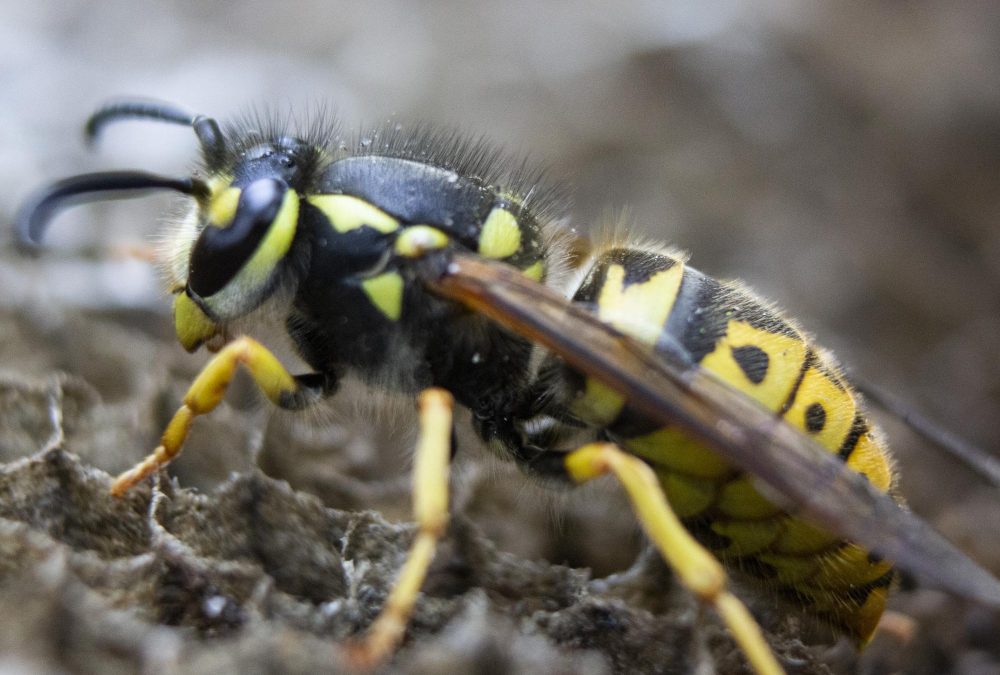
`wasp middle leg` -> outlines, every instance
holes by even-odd
[[[446,529],[449,517],[448,508],[448,486],[452,425],[453,396],[441,388],[430,388],[419,394],[419,436],[414,456],[413,479],[413,505],[418,531],[394,585],[380,613],[363,639],[351,647],[349,657],[356,666],[371,667],[383,661],[391,655],[402,640],[409,619],[439,541]]]

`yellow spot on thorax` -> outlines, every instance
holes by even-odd
[[[403,278],[396,272],[387,272],[362,281],[361,285],[363,290],[373,305],[389,319],[395,321],[401,317],[404,282]]]
[[[483,224],[479,237],[478,253],[485,257],[495,259],[502,259],[510,256],[517,252],[521,245],[521,231],[515,216],[509,211],[500,207],[495,207],[490,213]]]
[[[429,251],[441,249],[448,245],[450,239],[446,233],[429,225],[413,225],[404,229],[395,240],[394,249],[398,255],[410,258],[418,258]]]
[[[384,211],[364,200],[350,195],[309,195],[306,200],[321,211],[336,231],[342,234],[350,232],[366,226],[385,234],[392,233],[401,227],[399,221]]]

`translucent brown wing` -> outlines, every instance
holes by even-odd
[[[577,369],[626,395],[633,406],[661,423],[679,426],[758,479],[758,487],[774,502],[791,513],[801,515],[901,566],[929,585],[984,604],[1000,608],[1000,582],[913,514],[879,491],[812,440],[763,407],[690,362],[681,349],[655,354],[553,291],[529,279],[508,266],[469,254],[454,253],[446,267],[427,274],[426,284],[436,292],[457,301],[549,349]]]

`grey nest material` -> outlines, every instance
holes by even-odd
[[[79,381],[63,377],[41,384],[8,376],[0,393],[5,425],[0,444],[0,546],[0,667],[25,672],[319,672],[344,670],[342,645],[365,630],[381,607],[414,533],[411,524],[390,524],[374,511],[340,511],[255,469],[236,473],[208,494],[178,488],[175,482],[155,481],[117,500],[109,495],[110,475],[75,456],[69,440],[97,432],[104,405]],[[689,596],[672,591],[668,575],[650,573],[627,600],[622,588],[591,580],[589,571],[527,560],[497,550],[467,519],[457,513],[438,553],[400,652],[382,671],[406,673],[469,672],[686,672],[701,660],[726,673],[745,668],[731,641],[710,618],[698,621]],[[777,647],[788,657],[811,670],[816,664],[793,639]],[[643,607],[642,595],[654,598],[653,611]]]

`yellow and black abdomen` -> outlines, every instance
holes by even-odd
[[[684,351],[692,361],[784,418],[871,481],[881,491],[891,491],[893,480],[891,458],[859,408],[857,397],[830,356],[777,311],[737,284],[716,280],[687,266],[683,258],[666,251],[622,247],[605,250],[594,259],[573,299],[591,306],[601,319],[650,346]],[[783,512],[755,490],[753,479],[677,429],[659,427],[632,410],[621,397],[593,380],[585,380],[571,408],[574,415],[589,424],[604,428],[615,440],[653,466],[674,509],[723,560],[799,599],[809,611],[838,625],[860,642],[868,640],[883,610],[892,575],[892,564],[876,559],[865,550]]]

